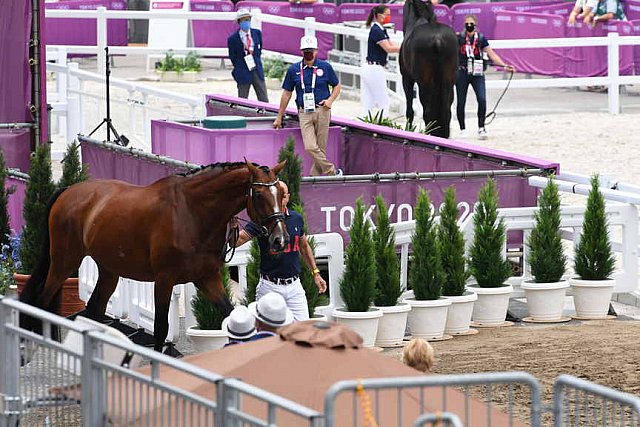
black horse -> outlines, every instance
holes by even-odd
[[[403,22],[404,40],[401,47],[399,60],[406,100],[406,117],[409,124],[413,124],[414,114],[412,103],[414,86],[418,82],[420,100],[423,107],[423,118],[426,126],[433,121],[437,126],[432,135],[448,138],[450,133],[451,107],[458,63],[458,43],[456,34],[452,28],[444,24],[438,23],[430,0],[424,2],[420,0],[406,0],[403,11]]]

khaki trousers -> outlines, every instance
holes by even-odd
[[[322,106],[317,106],[316,111],[311,113],[299,112],[299,120],[305,151],[310,154],[313,159],[313,165],[310,172],[311,176],[324,175],[335,175],[336,169],[334,165],[326,159],[326,151],[331,114],[331,110]]]

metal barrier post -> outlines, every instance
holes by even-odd
[[[84,393],[81,402],[82,415],[85,425],[96,426],[102,426],[104,420],[106,404],[106,398],[104,377],[100,369],[93,369],[92,360],[96,357],[102,358],[103,348],[103,344],[92,336],[93,331],[88,330],[83,332],[83,351],[81,373],[82,385],[88,389],[88,393]]]
[[[617,32],[613,32],[608,34],[608,38],[607,39],[608,43],[607,47],[608,51],[608,75],[609,79],[608,92],[608,102],[609,112],[612,114],[620,114],[620,100],[619,69],[619,62],[620,44],[619,35]]]
[[[6,306],[1,296],[0,298],[0,357],[2,357],[3,362],[0,368],[0,426],[5,427],[18,425],[21,408],[21,399],[19,393],[19,379],[20,353],[19,339],[18,335],[10,330],[6,325],[13,325],[17,324],[17,312]]]
[[[99,74],[104,75],[106,70],[106,54],[105,49],[107,46],[107,30],[106,7],[98,7],[97,10],[97,65]]]

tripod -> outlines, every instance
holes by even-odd
[[[105,58],[106,66],[105,70],[106,84],[106,116],[94,129],[88,136],[92,136],[102,125],[106,124],[107,137],[106,141],[110,143],[111,136],[111,132],[113,132],[114,136],[113,142],[119,145],[126,147],[129,143],[129,139],[125,136],[119,134],[113,125],[110,114],[110,62],[109,58],[108,47],[105,47]]]

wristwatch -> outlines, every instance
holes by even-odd
[[[313,274],[316,275],[314,274],[319,274],[320,272],[321,271],[317,268],[314,268],[312,271]]]

